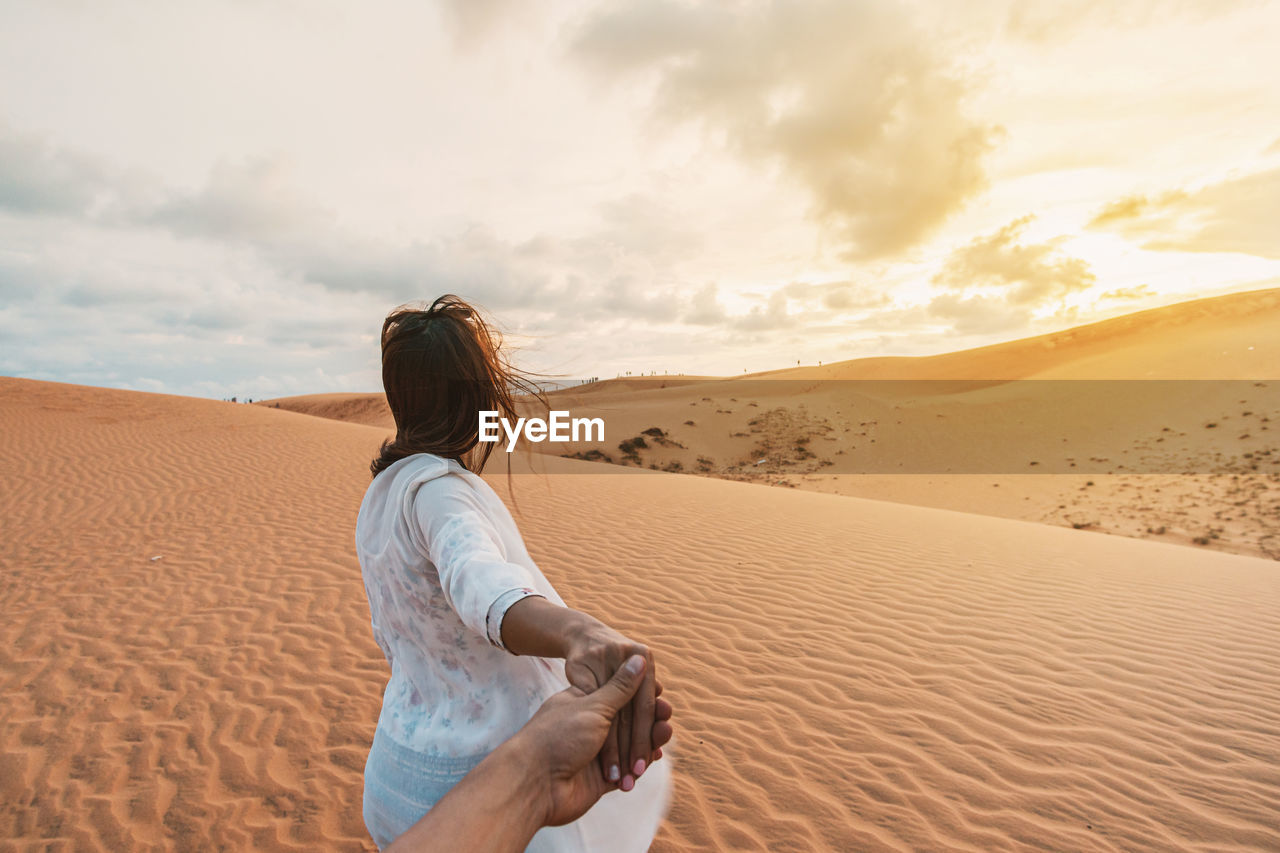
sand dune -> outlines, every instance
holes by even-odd
[[[808,379],[1142,379],[1276,379],[1280,365],[1280,287],[1181,302],[1039,336],[962,351],[923,357],[868,358],[762,373],[758,377]]]
[[[1268,561],[948,511],[542,457],[518,462],[548,473],[513,476],[519,521],[534,556],[568,601],[653,644],[679,723],[676,804],[654,850],[1275,850],[1280,843],[1280,576]],[[4,614],[0,650],[5,705],[0,724],[0,834],[15,849],[372,849],[360,820],[361,771],[387,672],[372,637],[350,536],[370,457],[386,430],[269,408],[0,378]]]
[[[606,441],[534,445],[541,452],[788,487],[949,508],[1280,559],[1280,435],[1271,426],[1280,423],[1280,288],[1204,299],[1153,309],[1048,335],[924,358],[872,358],[737,377],[627,377],[556,391],[550,402],[579,416],[604,417]],[[381,394],[308,396],[264,403],[320,416],[394,427]]]
[[[257,406],[275,408],[352,423],[374,426],[393,431],[395,427],[394,419],[382,393],[373,394],[355,393],[328,393],[279,398],[256,402]]]
[[[552,395],[556,405],[586,416],[604,416],[612,431],[607,441],[537,448],[647,467],[995,515],[1280,559],[1280,443],[1272,426],[1280,420],[1280,292],[1272,289],[1198,300],[1145,311],[1053,334],[960,352],[920,358],[872,358],[778,371],[678,388],[654,387],[589,396],[572,389]],[[619,453],[619,441],[646,442],[628,458]]]

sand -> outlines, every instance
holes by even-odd
[[[568,602],[653,645],[678,723],[676,803],[654,850],[1276,850],[1280,842],[1280,574],[1269,560],[968,513],[541,456],[516,460],[515,492],[520,524],[533,555]],[[17,850],[372,849],[360,818],[361,772],[388,671],[373,640],[351,534],[370,459],[386,430],[281,409],[0,378],[1,627],[0,848]]]
[[[359,849],[365,841],[358,783],[379,703],[383,661],[369,633],[367,606],[353,555],[352,528],[373,440],[366,429],[230,403],[3,379],[0,384],[3,551],[3,720],[0,724],[0,839],[21,839],[20,849],[90,850],[173,849]]]

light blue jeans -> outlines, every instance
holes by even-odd
[[[383,849],[415,823],[475,766],[483,759],[486,755],[462,758],[432,758],[400,745],[377,728],[366,764],[364,778],[363,817],[367,828],[379,849]]]

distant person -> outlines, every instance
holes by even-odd
[[[365,769],[363,813],[367,828],[380,849],[408,830],[473,768],[524,725],[545,700],[571,686],[588,693],[607,683],[633,654],[646,658],[645,676],[632,701],[617,715],[598,757],[602,778],[622,789],[605,795],[591,810],[566,826],[540,829],[527,848],[531,851],[647,851],[664,814],[671,786],[667,761],[654,766],[659,685],[649,649],[584,613],[568,608],[528,554],[516,524],[498,495],[479,475],[496,444],[478,442],[478,412],[495,411],[515,422],[513,393],[537,391],[530,377],[511,366],[500,349],[501,343],[477,311],[456,296],[442,296],[426,309],[403,306],[386,317],[381,336],[384,391],[396,425],[396,437],[383,442],[356,523],[356,546],[370,607],[373,635],[392,669]]]
[[[491,753],[388,849],[388,853],[425,853],[482,850],[488,853],[515,853],[524,849],[540,827],[561,825],[577,819],[614,787],[602,777],[597,757],[618,712],[629,703],[644,680],[645,659],[637,654],[628,660],[607,684],[588,695],[574,687],[550,697],[521,730]],[[671,733],[669,704],[659,698],[658,720],[653,729],[658,758]]]

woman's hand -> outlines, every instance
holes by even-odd
[[[655,742],[653,731],[656,719],[657,699],[661,689],[656,679],[656,670],[651,652],[644,644],[633,641],[597,620],[592,619],[574,626],[565,637],[565,673],[572,686],[588,693],[607,683],[632,655],[641,655],[645,661],[643,681],[632,699],[614,718],[600,754],[600,768],[605,780],[618,785],[624,791],[630,791],[635,781],[654,760],[660,744]]]
[[[574,686],[550,698],[518,736],[541,744],[541,757],[537,766],[548,779],[545,825],[560,825],[578,819],[602,794],[618,786],[602,776],[596,758],[618,712],[633,700],[649,672],[642,658],[635,656],[624,663],[611,679],[588,695]],[[661,747],[670,740],[672,708],[666,700],[658,700],[655,705],[657,719],[652,729],[652,737],[657,746],[656,758],[661,758]]]

